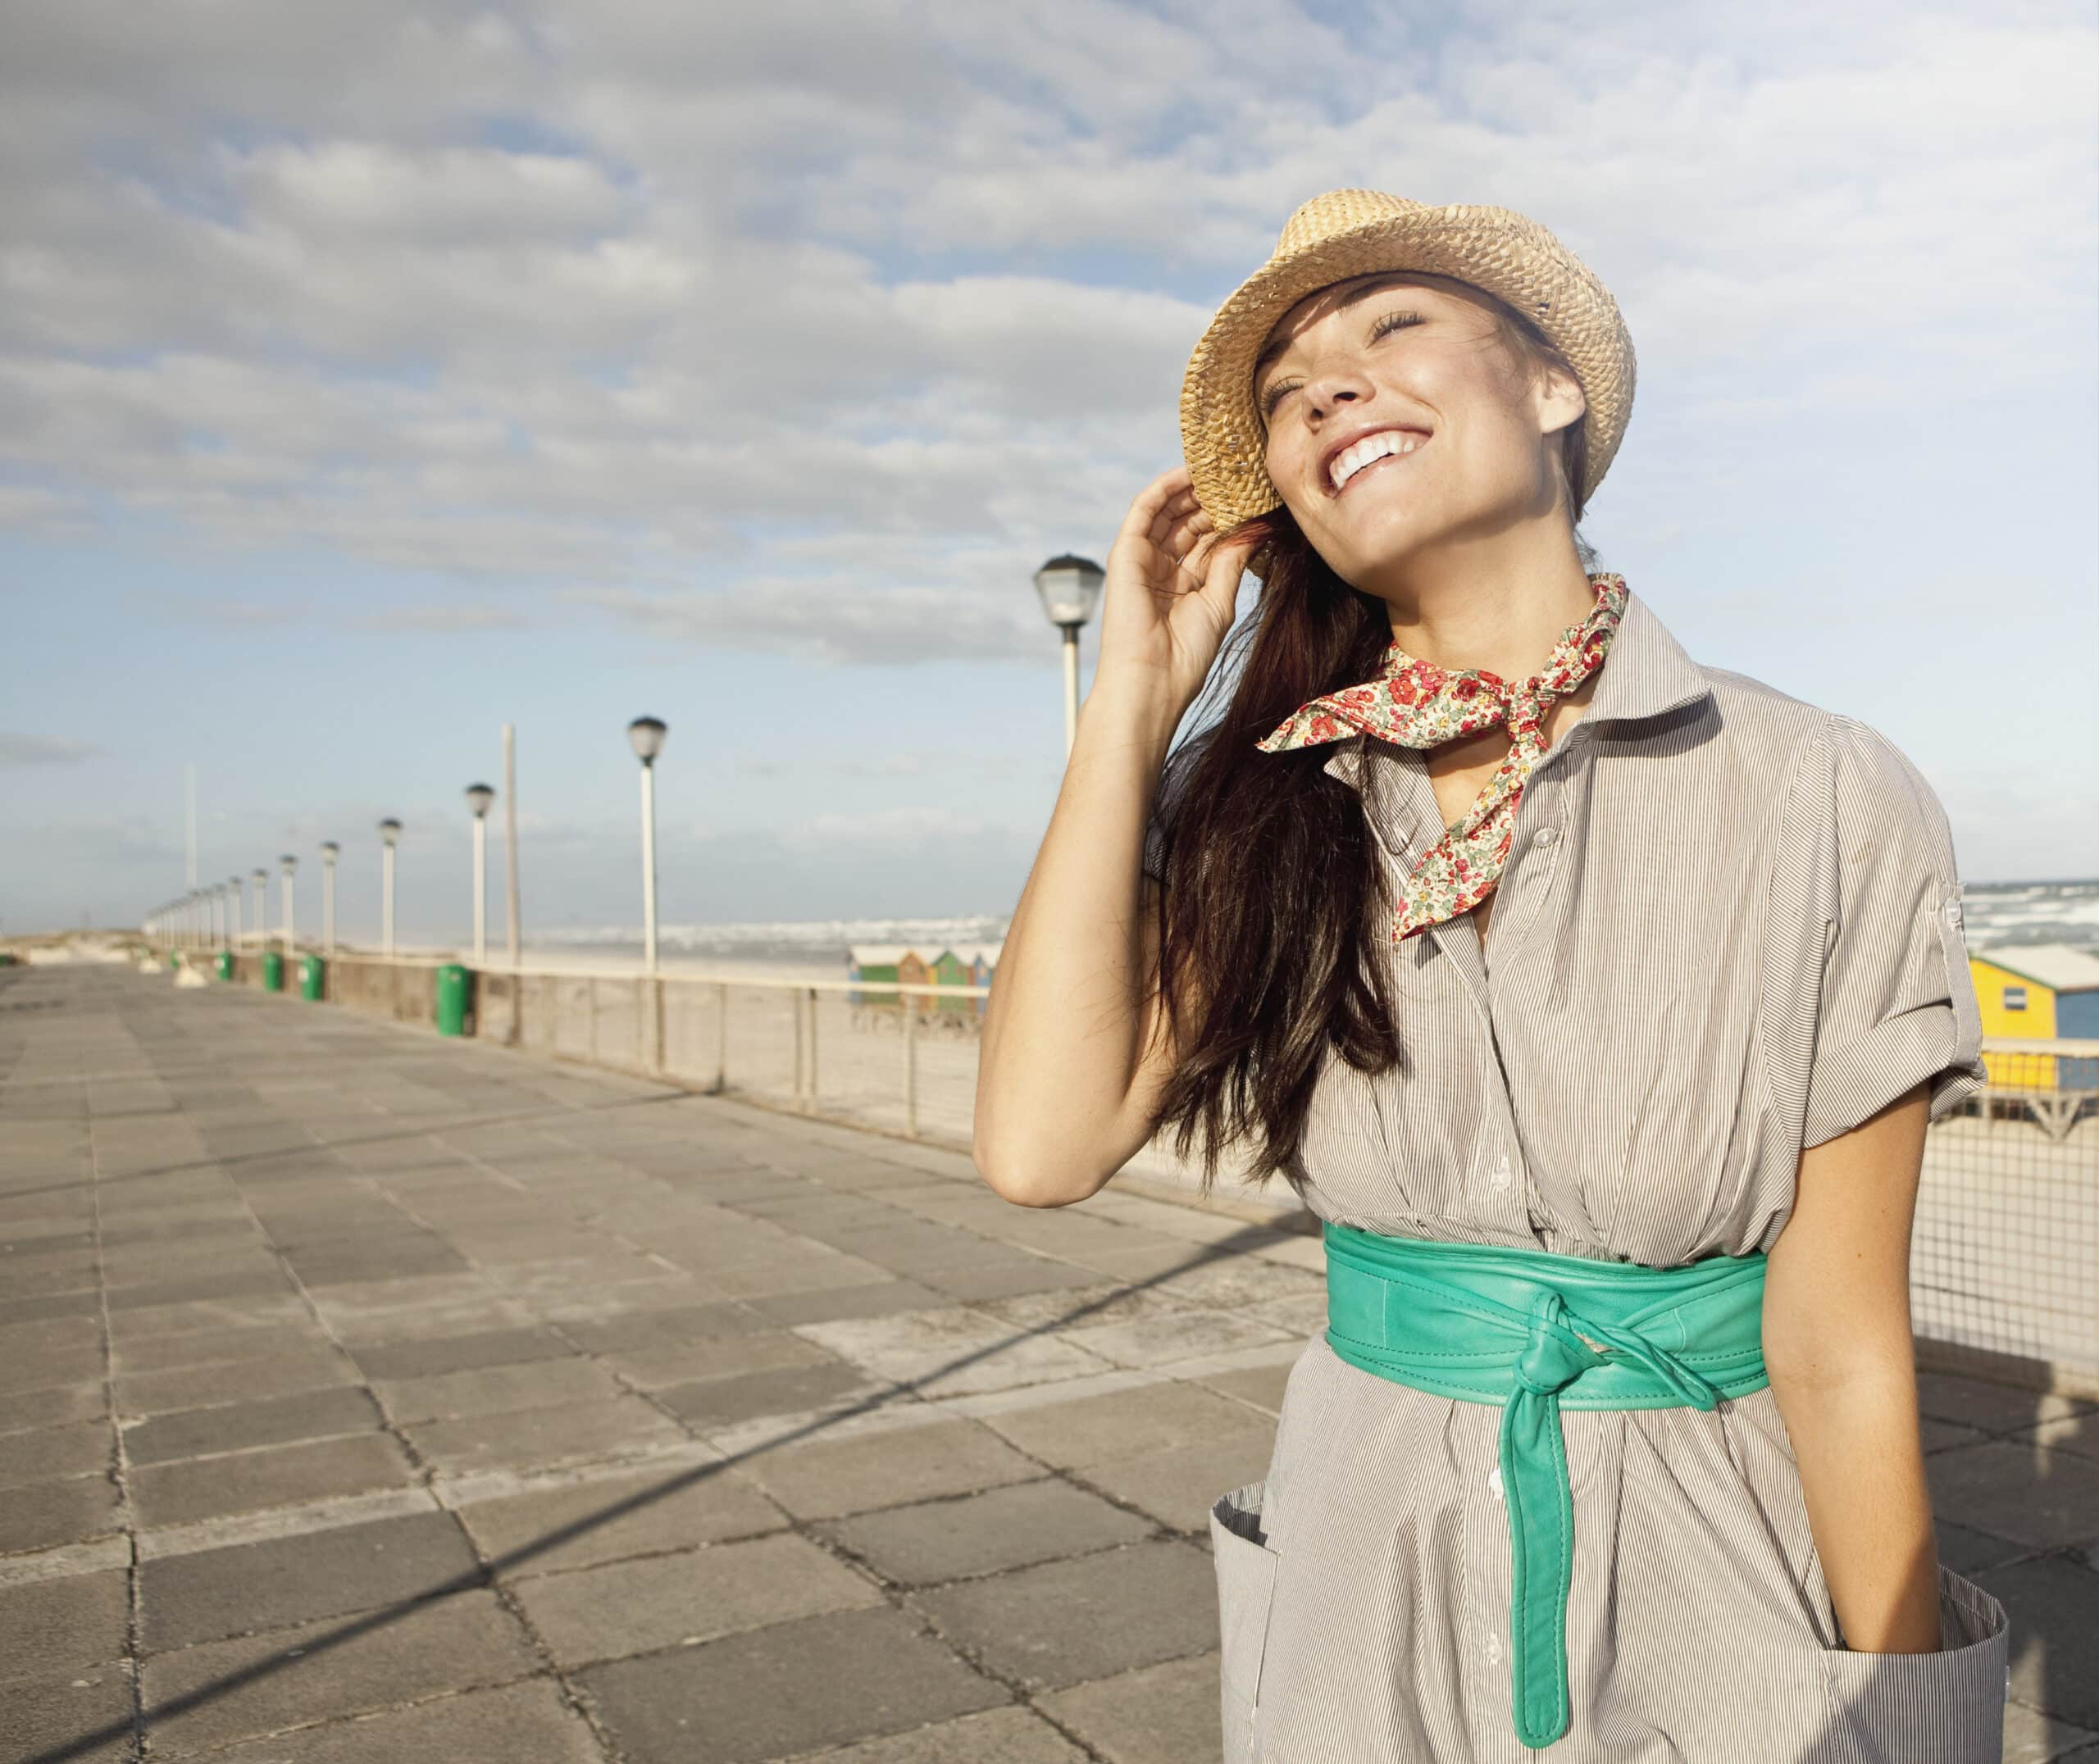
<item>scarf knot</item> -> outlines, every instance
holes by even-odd
[[[1477,906],[1496,885],[1511,845],[1514,815],[1532,768],[1546,748],[1541,727],[1554,699],[1573,691],[1602,665],[1626,606],[1628,591],[1622,575],[1600,572],[1589,577],[1596,602],[1586,619],[1565,629],[1542,667],[1521,680],[1509,683],[1487,669],[1450,670],[1409,655],[1395,639],[1375,678],[1315,698],[1301,706],[1256,745],[1260,752],[1278,752],[1321,744],[1360,732],[1400,745],[1426,749],[1504,724],[1511,735],[1511,748],[1464,817],[1425,852],[1407,880],[1392,941],[1396,943]]]

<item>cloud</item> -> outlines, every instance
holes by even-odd
[[[936,862],[941,852],[964,848],[980,858],[987,848],[1007,843],[1018,830],[998,821],[935,806],[912,806],[854,813],[822,812],[779,830],[775,836],[781,848],[797,853],[824,852],[860,857],[900,853]]]
[[[1540,216],[1618,293],[1640,349],[1643,409],[1628,438],[1632,469],[1685,470],[1663,420],[1737,442],[1765,469],[1868,410],[1917,419],[2056,395],[2065,361],[2088,362],[2096,257],[2092,21],[2069,5],[1710,7],[1481,4],[1427,29],[1273,3],[1022,0],[991,11],[925,0],[873,11],[803,0],[706,18],[654,0],[385,1],[327,16],[249,1],[144,20],[107,0],[43,0],[17,9],[0,84],[0,185],[11,220],[0,256],[0,456],[39,485],[0,491],[0,523],[130,514],[198,551],[319,548],[388,575],[470,581],[483,596],[556,586],[617,617],[712,643],[886,664],[1029,652],[1010,584],[1050,550],[1104,548],[1131,495],[1176,454],[1179,375],[1213,303],[1265,255],[1290,207],[1320,188],[1362,183],[1435,202],[1491,201]],[[375,629],[483,629],[493,610],[383,615]]]
[[[77,534],[89,530],[89,500],[84,494],[55,491],[34,484],[0,484],[0,529],[13,528],[41,534]]]
[[[0,765],[75,765],[98,756],[102,750],[87,743],[68,738],[46,737],[20,732],[0,730]]]
[[[371,632],[447,634],[524,628],[529,621],[518,612],[504,607],[471,604],[443,605],[432,604],[397,608],[344,621],[348,628]]]
[[[1010,660],[1046,653],[1042,616],[1013,599],[1003,605],[971,589],[935,586],[872,588],[848,578],[752,583],[732,591],[645,594],[629,590],[576,591],[564,597],[670,637],[715,648],[799,655],[826,665],[908,665],[934,657]]]

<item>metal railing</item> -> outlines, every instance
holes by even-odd
[[[763,980],[735,975],[491,966],[476,970],[467,1032],[480,1039],[962,1149],[969,1147],[986,984]],[[2086,1086],[2099,1040],[1989,1039],[1984,1043],[1991,1081],[1964,1109],[1929,1129],[1912,1240],[1913,1315],[1921,1364],[2099,1395],[2099,1089]],[[433,1018],[439,960],[340,955],[327,964],[324,997],[351,1009],[427,1025]],[[1245,1196],[1255,1217],[1296,1211],[1295,1196],[1278,1180],[1258,1191],[1238,1185],[1239,1169],[1227,1161],[1214,1192],[1222,1202]],[[1145,1178],[1193,1190],[1197,1173],[1155,1139],[1125,1167]],[[236,954],[235,979],[260,984],[260,957]]]

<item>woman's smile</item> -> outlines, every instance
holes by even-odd
[[[1385,461],[1400,462],[1410,457],[1431,439],[1429,433],[1418,430],[1395,427],[1377,430],[1348,443],[1330,458],[1326,467],[1329,494],[1336,498]]]

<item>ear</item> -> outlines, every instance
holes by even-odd
[[[1586,412],[1586,399],[1578,380],[1569,373],[1541,363],[1534,384],[1534,400],[1541,434],[1552,434],[1579,421]]]

